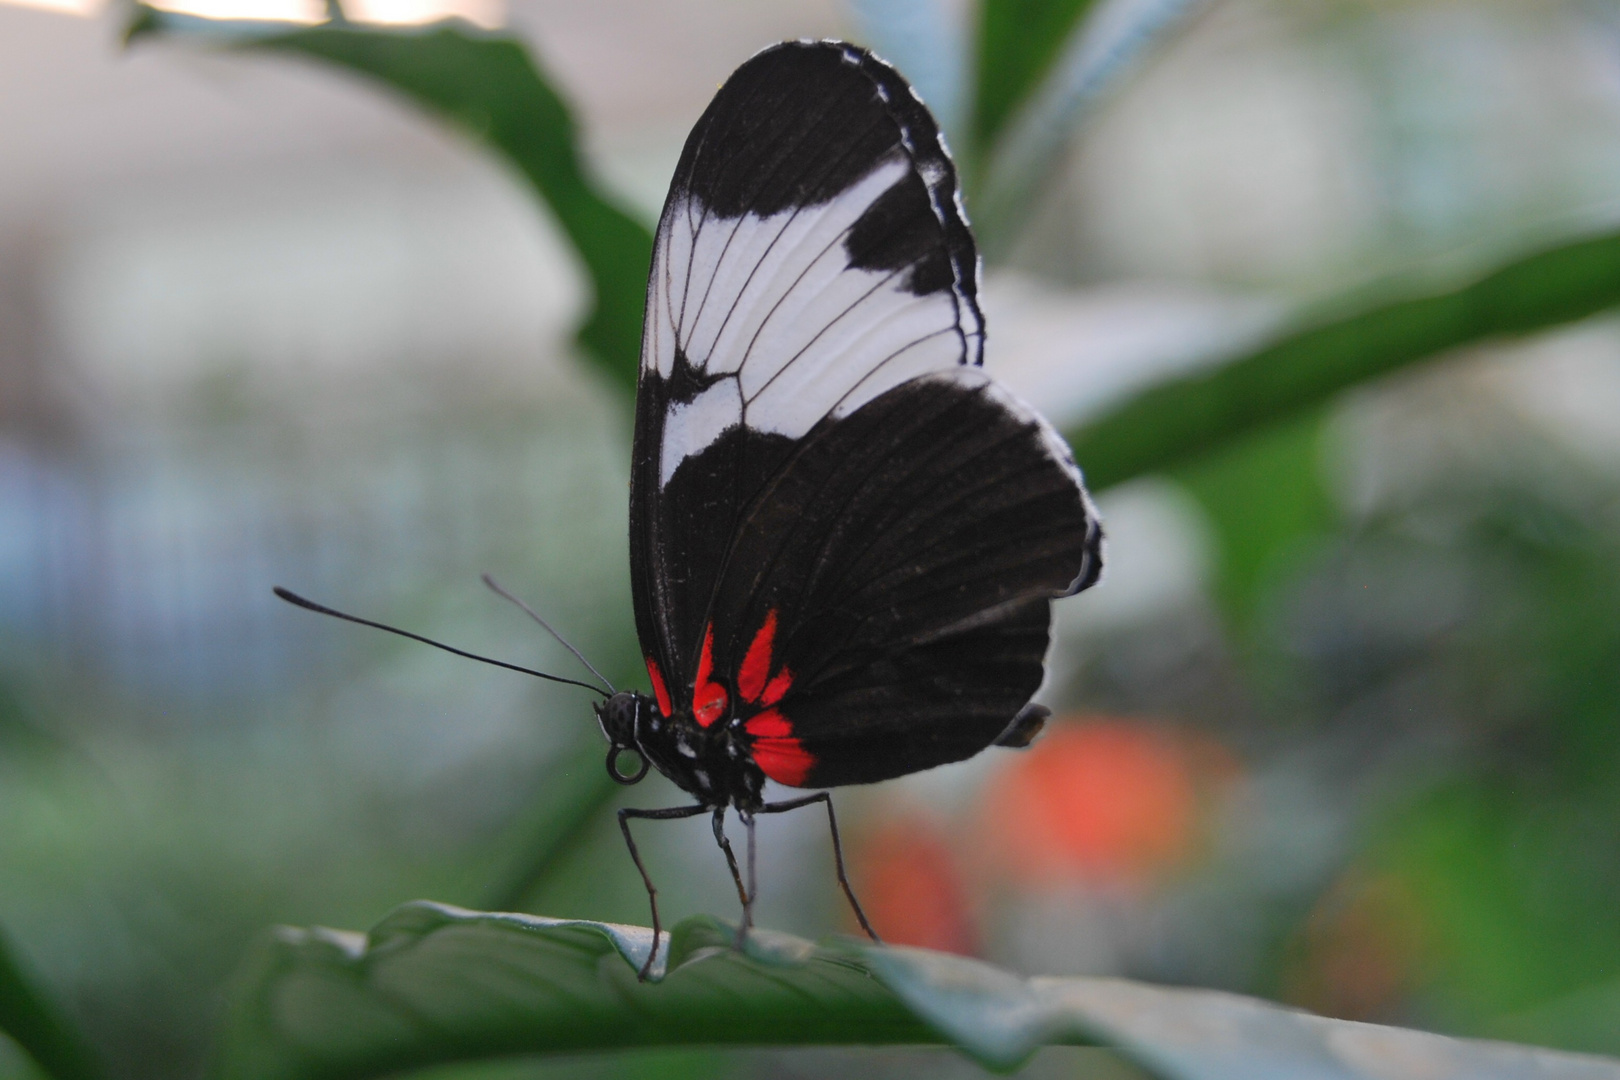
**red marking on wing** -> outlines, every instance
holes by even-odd
[[[752,756],[755,762],[768,777],[788,786],[802,786],[816,762],[815,757],[804,749],[800,741],[792,736],[792,725],[778,710],[770,709],[749,719],[744,726],[753,737]]]
[[[767,706],[773,706],[781,700],[792,686],[793,674],[789,669],[784,668],[773,677],[765,687],[759,702]]]
[[[706,629],[693,688],[693,714],[700,726],[708,727],[726,713],[728,696],[724,686],[712,679],[713,627],[711,623]]]
[[[744,726],[746,731],[757,739],[764,738],[792,738],[792,724],[778,710],[769,709],[749,719]]]
[[[664,679],[658,664],[652,657],[648,656],[645,661],[660,712],[667,718],[673,715],[672,702]]]
[[[737,687],[743,698],[750,702],[759,700],[767,685],[771,664],[773,643],[777,622],[777,612],[773,608],[768,613],[762,625],[748,648],[738,673]]]

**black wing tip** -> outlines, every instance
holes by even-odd
[[[808,190],[789,184],[776,191],[757,187],[757,169],[747,169],[747,182],[740,177],[698,179],[711,136],[721,145],[767,123],[765,114],[783,105],[783,80],[799,84],[802,100],[833,100],[851,87],[848,72],[858,72],[872,88],[874,100],[895,127],[897,139],[888,149],[903,151],[924,188],[943,240],[943,253],[950,266],[949,285],[960,304],[965,363],[982,365],[984,317],[978,301],[981,262],[962,201],[958,171],[935,118],[909,81],[890,63],[863,46],[836,39],[800,39],[777,42],[755,53],[730,75],[693,130],[676,171],[665,213],[679,194],[694,193],[724,218],[737,215],[747,208],[770,214],[802,200],[821,201],[863,177],[878,159],[858,157],[847,167],[831,170]],[[774,123],[783,114],[769,113]],[[741,198],[744,189],[756,198]]]
[[[967,346],[969,364],[982,366],[984,318],[977,299],[982,271],[982,263],[962,199],[960,179],[957,167],[936,118],[913,86],[895,66],[869,50],[844,42],[833,42],[877,86],[888,113],[900,129],[904,147],[912,160],[913,168],[927,188],[953,270],[955,292],[970,314],[964,334],[975,339]]]

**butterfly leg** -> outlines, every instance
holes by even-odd
[[[739,935],[740,941],[753,926],[752,905],[758,894],[756,874],[756,846],[755,819],[752,812],[740,809],[739,814],[746,827],[747,837],[747,885],[748,901],[745,905],[742,931]]]
[[[829,792],[822,792],[811,795],[775,803],[768,803],[760,807],[759,813],[780,813],[799,808],[818,802],[825,803],[828,815],[837,879],[861,927],[873,941],[881,944],[881,940],[871,926],[854,894],[846,873],[837,823]]]
[[[656,899],[656,890],[642,861],[630,830],[629,820],[633,818],[656,820],[670,820],[694,816],[708,810],[704,805],[647,810],[623,808],[618,811],[618,821],[633,861],[642,878],[648,894],[651,911],[653,938],[653,946],[645,963],[637,975],[641,981],[647,981],[660,945],[661,924]]]
[[[738,814],[746,826],[748,838],[747,849],[747,882],[745,886],[738,864],[729,841],[725,836],[722,823],[724,808],[717,808],[714,812],[714,824],[716,838],[726,855],[742,906],[742,921],[733,943],[734,949],[741,950],[753,924],[752,905],[757,892],[757,885],[755,873],[755,836],[753,815],[748,811],[739,809]]]
[[[745,912],[749,908],[750,896],[744,884],[734,852],[724,831],[724,820],[725,806],[719,806],[713,810],[713,827],[715,837],[725,856],[737,890],[739,901]]]

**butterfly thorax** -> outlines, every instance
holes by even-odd
[[[755,810],[763,801],[764,773],[750,760],[741,724],[721,723],[703,727],[688,713],[677,711],[672,717],[664,717],[654,705],[644,716],[636,746],[658,771],[706,805],[732,805],[739,809]]]
[[[676,710],[672,716],[665,716],[655,698],[631,692],[619,692],[597,709],[600,722],[611,745],[609,769],[615,779],[629,783],[641,779],[641,774],[626,776],[618,772],[612,758],[624,750],[635,750],[645,761],[705,805],[754,810],[763,802],[764,774],[750,758],[746,734],[740,722],[700,725],[689,711]]]

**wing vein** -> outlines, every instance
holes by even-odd
[[[822,325],[810,339],[763,383],[757,392],[745,399],[745,406],[760,396],[784,373],[808,352],[828,331],[881,288],[903,272],[903,268],[893,271],[877,280],[866,292],[852,302],[842,311]],[[864,382],[867,376],[863,376],[860,381]],[[887,358],[878,365],[887,362]]]

